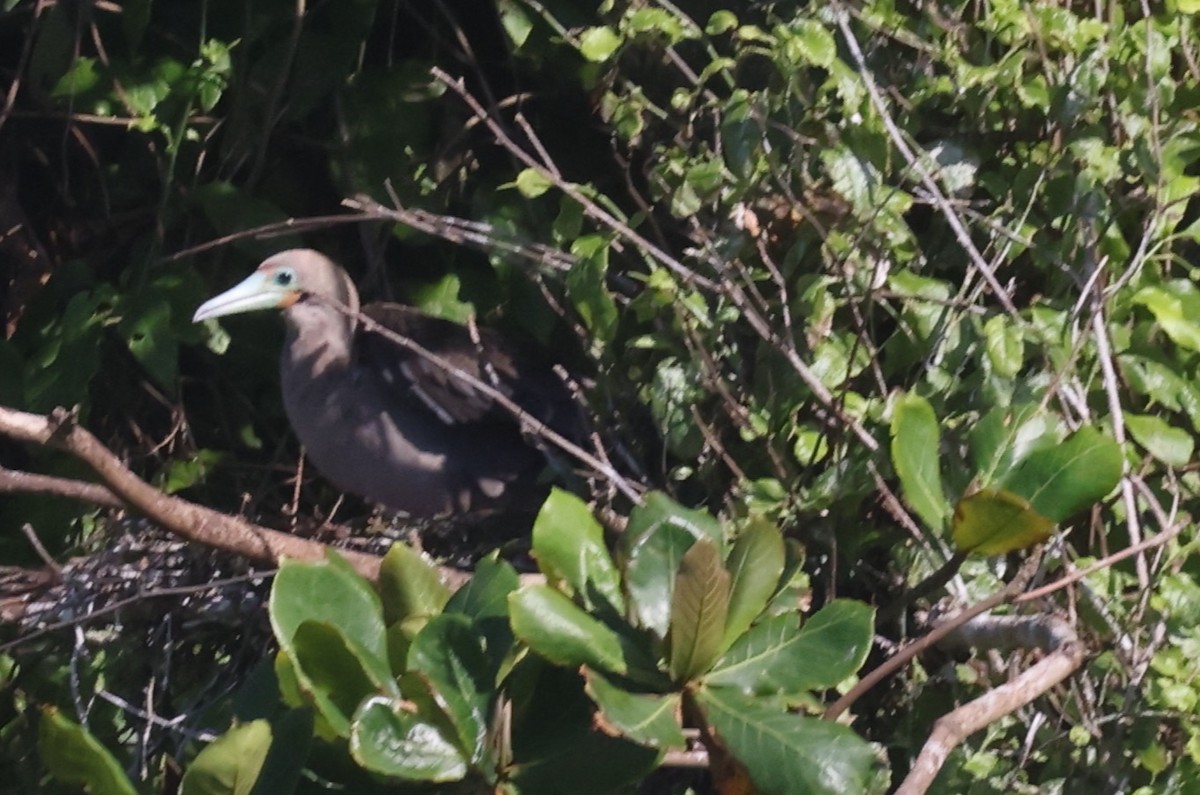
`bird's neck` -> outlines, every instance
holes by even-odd
[[[284,371],[305,372],[310,378],[345,369],[352,363],[352,344],[354,336],[354,320],[328,306],[318,304],[300,303],[288,309],[285,314],[287,322],[287,338],[283,356]]]

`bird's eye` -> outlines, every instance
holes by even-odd
[[[295,276],[293,272],[289,270],[277,271],[273,278],[274,283],[278,286],[286,288],[291,287],[295,280]]]

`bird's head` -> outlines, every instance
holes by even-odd
[[[268,309],[288,309],[312,297],[332,300],[352,310],[358,310],[358,297],[352,281],[342,268],[321,253],[310,249],[291,249],[276,254],[264,260],[252,274],[235,286],[203,303],[194,313],[193,322],[235,314]]]

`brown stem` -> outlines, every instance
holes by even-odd
[[[123,508],[126,504],[104,486],[87,482],[8,469],[0,466],[0,493],[25,493],[46,494],[65,497],[112,508]]]
[[[1025,561],[1017,575],[1007,586],[935,627],[923,636],[907,645],[864,677],[849,691],[830,706],[824,713],[824,719],[834,720],[873,687],[908,663],[913,657],[937,643],[973,618],[1015,598],[1026,586],[1040,564],[1041,555],[1034,555]]]
[[[15,439],[65,450],[86,463],[99,477],[118,500],[176,534],[199,543],[276,564],[285,557],[311,561],[323,559],[329,548],[323,544],[265,528],[161,492],[138,477],[88,431],[77,424],[69,412],[60,408],[45,417],[0,406],[0,433]],[[366,579],[373,581],[378,577],[380,558],[348,550],[337,550]]]
[[[908,775],[896,791],[896,795],[920,795],[929,789],[952,750],[966,738],[1006,715],[1010,714],[1061,682],[1082,665],[1086,655],[1086,649],[1080,641],[1065,644],[1014,679],[939,718]]]

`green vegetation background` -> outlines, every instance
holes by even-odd
[[[842,595],[885,605],[944,561],[954,504],[1009,462],[1086,426],[1121,445],[1122,485],[1094,508],[1063,519],[1048,556],[1052,575],[1165,533],[1162,544],[1093,575],[1040,608],[1070,615],[1094,652],[1082,673],[1053,696],[1002,720],[955,753],[939,784],[947,792],[1193,791],[1200,776],[1200,572],[1193,556],[1194,442],[1200,430],[1200,298],[1196,268],[1200,69],[1196,3],[941,2],[802,3],[448,1],[31,3],[11,0],[0,9],[0,284],[0,404],[32,411],[79,405],[83,422],[152,482],[214,507],[276,517],[294,498],[287,478],[297,455],[277,398],[278,322],[248,317],[232,333],[189,322],[194,306],[280,247],[317,246],[349,266],[369,296],[401,298],[458,320],[471,314],[546,348],[595,380],[590,402],[642,478],[686,504],[730,516],[765,515],[803,545],[817,603]],[[904,771],[938,715],[1004,679],[995,665],[929,658],[859,705],[855,727]],[[27,786],[42,774],[31,748],[29,711],[42,702],[73,710],[69,646],[12,670],[0,710],[5,778]],[[28,523],[58,556],[86,550],[105,526],[89,508],[39,495],[0,497],[0,563],[37,564],[19,528]],[[907,476],[889,442],[897,392],[920,395],[940,430],[916,458],[941,462],[934,474]],[[1003,557],[968,561],[954,596],[979,599],[1013,571]],[[72,477],[83,473],[67,458],[3,443],[4,465]],[[441,217],[425,232],[342,204],[360,196]],[[131,724],[108,704],[90,727],[113,748],[131,745]],[[304,486],[300,511],[328,510],[334,498],[315,480]],[[989,428],[1012,428],[1004,450],[987,447]],[[93,657],[85,680],[116,675]],[[894,641],[913,628],[879,626]]]

